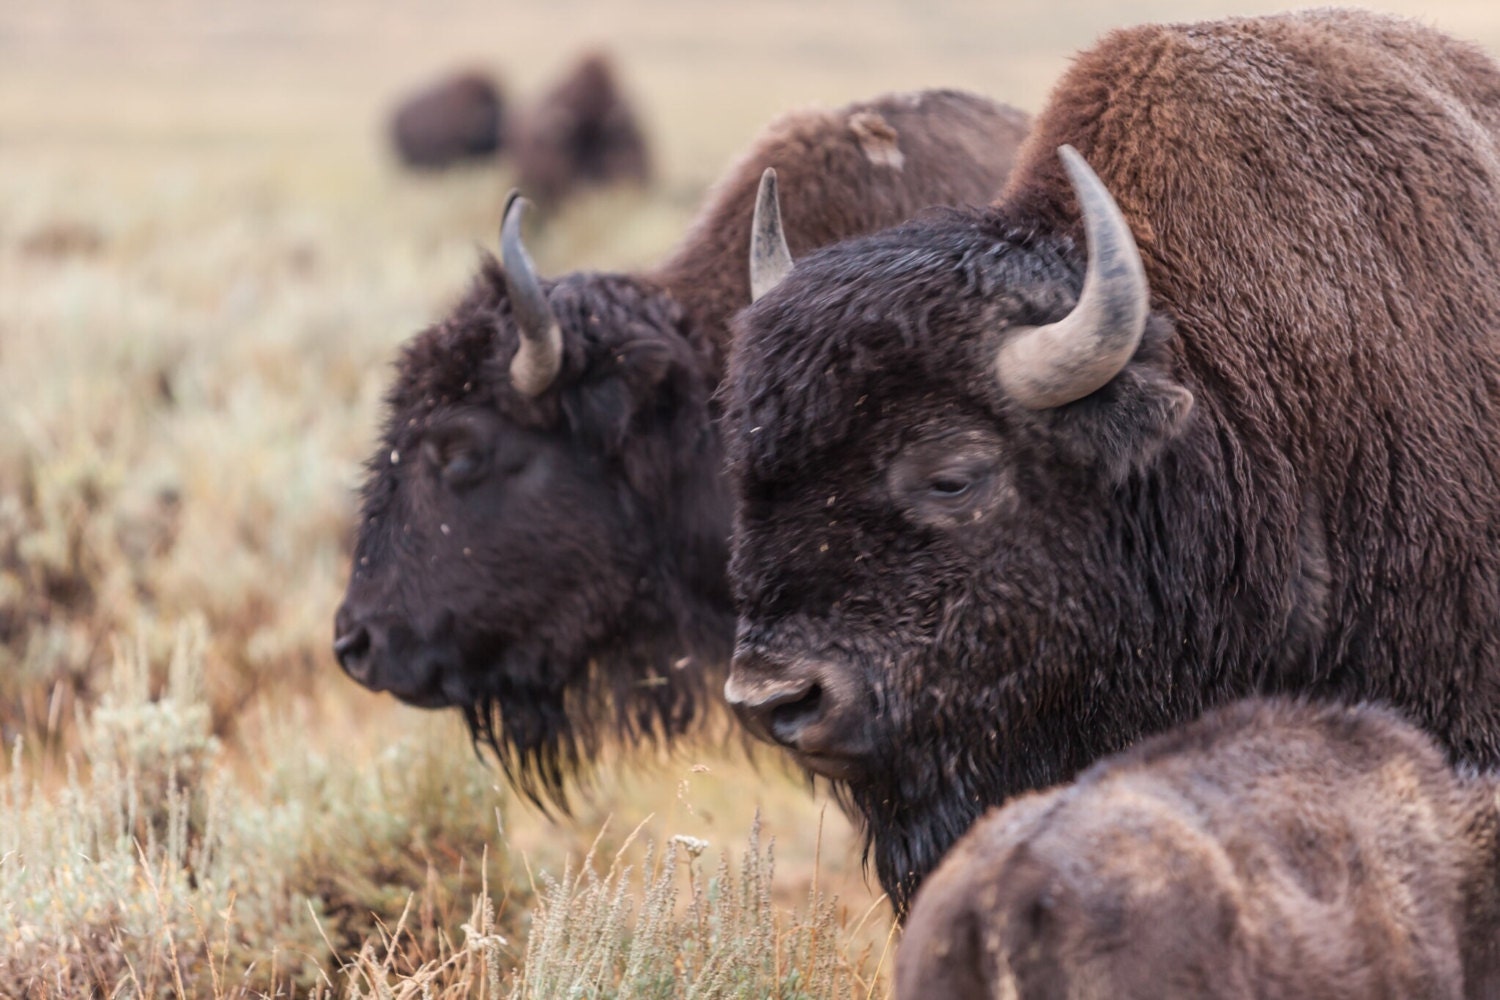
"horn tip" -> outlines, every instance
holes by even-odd
[[[763,172],[759,183],[757,201],[758,205],[764,204],[770,207],[777,207],[775,203],[778,197],[778,187],[777,174],[774,167],[767,167]]]
[[[1080,175],[1089,175],[1093,173],[1092,169],[1085,158],[1070,144],[1063,144],[1058,147],[1058,155],[1070,177],[1076,182]]]
[[[502,213],[502,218],[508,217],[512,210],[513,206],[525,200],[519,188],[512,188],[506,196]]]
[[[518,217],[531,207],[531,202],[516,189],[511,191],[507,198],[504,210],[504,216],[508,219],[513,213]]]

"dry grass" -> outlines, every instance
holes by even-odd
[[[1069,53],[1115,23],[1224,12],[1186,1],[1051,6],[1046,20],[1021,20],[990,0],[916,6],[889,0],[704,5],[686,0],[536,4],[263,2],[0,4],[0,734],[12,760],[0,790],[0,996],[870,996],[884,993],[892,934],[885,907],[861,876],[849,823],[779,771],[701,744],[665,761],[609,761],[591,801],[572,822],[554,823],[515,803],[471,752],[454,717],[402,710],[343,681],[326,652],[331,614],[344,581],[355,488],[394,347],[453,299],[494,230],[506,177],[489,167],[419,181],[395,173],[377,143],[386,98],[431,70],[464,60],[502,68],[515,91],[533,91],[584,43],[609,40],[656,136],[662,181],[648,196],[596,195],[550,219],[535,248],[541,267],[630,267],[657,258],[682,229],[702,188],[763,122],[784,108],[938,83],[972,87],[1034,109]],[[1500,7],[1478,0],[1454,0],[1436,9],[1403,0],[1402,8],[1500,50]]]

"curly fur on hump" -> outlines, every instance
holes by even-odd
[[[1021,791],[1061,781],[1099,757],[1240,695],[1282,691],[1397,703],[1463,761],[1500,764],[1500,296],[1500,70],[1480,51],[1413,22],[1347,10],[1118,30],[1076,59],[1036,121],[1005,194],[990,210],[943,214],[808,255],[776,290],[740,316],[726,387],[726,437],[738,507],[731,571],[745,652],[732,669],[748,686],[803,662],[829,663],[870,708],[860,717],[871,752],[839,792],[864,822],[877,873],[898,906],[980,812]],[[1059,319],[1075,304],[1085,264],[1076,204],[1055,151],[1074,145],[1114,196],[1137,238],[1151,291],[1152,316],[1137,356],[1102,390],[1055,410],[1027,410],[1005,395],[993,367],[1007,331]],[[933,499],[907,492],[891,471],[916,454],[942,457],[952,434],[983,443],[985,490],[951,501],[964,521],[923,518]]]
[[[334,626],[346,669],[368,685],[422,706],[459,708],[477,740],[492,747],[513,784],[536,800],[566,806],[566,786],[612,737],[630,744],[671,742],[716,706],[734,623],[725,570],[730,517],[715,401],[732,313],[748,303],[749,225],[761,171],[777,167],[792,251],[891,225],[934,204],[986,202],[1003,184],[1027,125],[1026,116],[973,95],[938,91],[888,96],[835,111],[798,112],[775,122],[711,193],[697,221],[660,267],[643,274],[574,273],[541,283],[562,335],[562,366],[554,385],[535,399],[516,393],[507,372],[520,340],[500,266],[486,257],[467,296],[446,317],[405,346],[387,399],[385,429],[368,471],[349,589]]]

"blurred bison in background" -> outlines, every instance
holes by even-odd
[[[1494,778],[1458,777],[1430,738],[1389,711],[1373,708],[1317,707],[1286,701],[1249,701],[1218,711],[1090,767],[1071,785],[1019,797],[975,824],[918,892],[897,958],[897,997],[960,1000],[1186,1000],[1190,998],[1356,1000],[1372,997],[1481,998],[1500,996],[1500,819]]]
[[[448,167],[465,160],[490,157],[503,146],[506,126],[505,101],[497,84],[483,73],[468,70],[430,85],[401,101],[390,120],[391,141],[400,160],[409,167],[427,169]]]
[[[734,633],[726,576],[730,514],[714,397],[723,369],[730,316],[750,301],[749,246],[756,189],[766,168],[775,167],[792,221],[785,234],[792,254],[895,223],[929,206],[983,203],[1001,187],[1029,122],[1022,113],[969,94],[935,91],[884,97],[838,110],[793,113],[772,124],[715,188],[684,239],[659,267],[641,274],[575,273],[539,280],[520,241],[521,201],[511,202],[503,226],[503,265],[487,258],[469,293],[448,317],[407,344],[388,398],[385,428],[368,473],[350,583],[335,623],[335,654],[350,677],[416,705],[460,707],[475,737],[491,745],[510,778],[526,794],[565,805],[564,780],[613,733],[628,741],[670,739],[703,715],[710,684],[715,698]]]
[[[1391,701],[1436,735],[1458,760],[1500,764],[1500,70],[1479,50],[1414,23],[1360,12],[1328,11],[1117,31],[1076,59],[1037,120],[1003,199],[988,211],[949,212],[811,254],[741,317],[726,387],[725,435],[738,507],[731,574],[741,618],[726,696],[753,731],[788,748],[810,772],[828,777],[865,826],[880,879],[898,905],[988,805],[1064,780],[1092,761],[1231,699],[1259,692],[1307,692],[1326,699]]]
[[[650,161],[647,142],[636,113],[619,87],[611,62],[603,53],[587,53],[568,75],[536,101],[518,121],[514,146],[518,188],[545,206],[554,204],[581,189],[625,182],[644,184],[650,179]]]

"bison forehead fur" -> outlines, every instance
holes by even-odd
[[[1389,711],[1370,707],[1324,707],[1276,700],[1239,703],[1094,765],[1070,785],[1021,797],[982,819],[958,844],[917,895],[898,959],[897,996],[1039,1000],[1221,998],[1489,997],[1497,987],[1497,805],[1493,778],[1459,777],[1428,737]]]
[[[1392,700],[1433,731],[1456,757],[1487,764],[1500,757],[1500,396],[1500,71],[1476,49],[1412,23],[1356,12],[1322,12],[1116,32],[1075,62],[1037,121],[1003,199],[990,209],[931,218],[814,253],[740,319],[726,387],[726,442],[738,507],[731,575],[741,617],[732,688],[805,691],[800,718],[839,719],[838,739],[803,761],[830,778],[866,826],[877,872],[899,904],[973,818],[1017,792],[1062,780],[1090,761],[1237,695],[1282,691]],[[1007,396],[996,377],[997,350],[1018,330],[1061,318],[1078,298],[1084,263],[1074,197],[1055,150],[1074,145],[1116,199],[1140,247],[1153,308],[1136,354],[1104,388],[1066,405],[1034,410]]]
[[[884,97],[834,111],[801,112],[776,121],[715,188],[683,242],[656,269],[640,275],[577,273],[540,284],[561,339],[561,370],[541,394],[519,393],[509,374],[521,340],[504,273],[487,259],[467,296],[448,317],[406,346],[388,399],[385,431],[369,467],[349,589],[335,622],[335,649],[346,669],[364,684],[426,707],[458,707],[524,792],[565,804],[565,780],[612,735],[631,741],[671,739],[702,717],[720,682],[734,632],[726,575],[730,518],[715,400],[731,314],[749,302],[748,257],[755,188],[768,165],[779,171],[793,251],[894,224],[933,204],[982,203],[1002,187],[1028,123],[1026,115],[970,94],[938,91]]]

